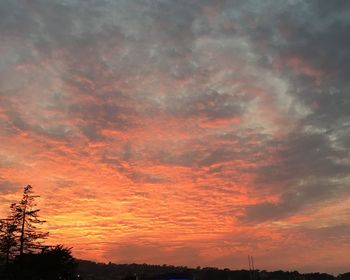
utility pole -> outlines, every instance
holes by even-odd
[[[255,278],[255,273],[254,260],[253,256],[248,255],[249,272],[249,276],[250,280],[255,280],[256,276]]]
[[[250,255],[248,255],[248,259],[249,269],[249,279],[252,280],[251,267],[251,260]]]
[[[251,256],[251,260],[253,272],[253,280],[255,280],[256,276],[255,278],[255,273],[254,260],[253,256]]]

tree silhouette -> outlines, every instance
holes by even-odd
[[[19,203],[13,203],[10,207],[11,211],[7,219],[0,219],[0,259],[0,279],[9,280],[63,280],[82,279],[75,273],[77,264],[71,253],[71,248],[64,247],[63,245],[49,246],[43,246],[41,242],[48,236],[48,232],[42,232],[38,227],[46,222],[38,217],[40,210],[36,207],[35,200],[38,196],[33,194],[32,185],[28,185],[24,188],[22,198]]]
[[[35,254],[30,253],[28,254],[24,253],[21,258],[19,255],[9,266],[9,275],[11,280],[39,280],[37,279],[46,280],[70,280],[79,278],[76,272],[77,263],[71,254],[71,248],[67,248],[62,245],[57,245],[57,246],[46,248],[39,253]]]
[[[0,220],[0,251],[1,255],[5,258],[5,262],[7,266],[9,263],[10,258],[14,253],[17,244],[15,235],[17,227],[16,226],[11,219],[4,219]]]
[[[39,213],[40,209],[36,209],[35,198],[40,197],[33,194],[32,185],[28,185],[24,187],[22,200],[18,203],[11,204],[11,217],[13,224],[16,228],[18,240],[17,240],[19,247],[19,255],[21,256],[25,253],[29,253],[34,252],[43,248],[40,241],[48,236],[48,232],[43,232],[38,229],[37,225],[40,225],[47,222],[39,219]]]

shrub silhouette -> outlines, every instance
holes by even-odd
[[[66,280],[77,279],[76,272],[75,272],[77,264],[71,254],[71,249],[63,247],[61,244],[45,250],[38,254],[25,254],[16,258],[13,263],[9,265],[9,274],[8,278],[11,280],[36,280],[40,279],[45,280]]]

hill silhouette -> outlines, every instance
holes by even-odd
[[[82,260],[77,260],[78,266],[77,271],[82,279],[87,280],[162,280],[168,280],[173,279],[182,280],[186,279],[191,280],[254,280],[340,280],[350,280],[350,272],[336,276],[325,273],[300,273],[296,271],[275,271],[255,270],[254,272],[247,270],[241,270],[219,269],[214,267],[194,268],[190,268],[183,266],[161,265],[135,264],[131,264],[97,263],[92,261]]]

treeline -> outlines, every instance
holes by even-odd
[[[242,270],[219,269],[210,267],[202,268],[193,268],[164,265],[130,264],[115,264],[111,263],[107,264],[91,262],[92,261],[79,260],[78,271],[81,276],[86,280],[168,280],[172,279],[191,280],[272,280],[350,280],[350,273],[341,274],[336,277],[332,275],[324,273],[308,273],[302,274],[296,271],[291,272],[287,271],[274,271],[272,272],[256,270],[254,271]]]
[[[18,203],[14,203],[10,205],[8,217],[0,219],[0,280],[69,280],[79,278],[76,272],[77,264],[71,254],[71,248],[67,248],[62,245],[55,245],[53,246],[43,245],[43,241],[47,238],[49,233],[41,230],[39,226],[47,222],[40,219],[39,214],[40,210],[36,206],[35,199],[39,197],[33,193],[32,185],[27,185],[23,190],[23,194],[22,198]]]

